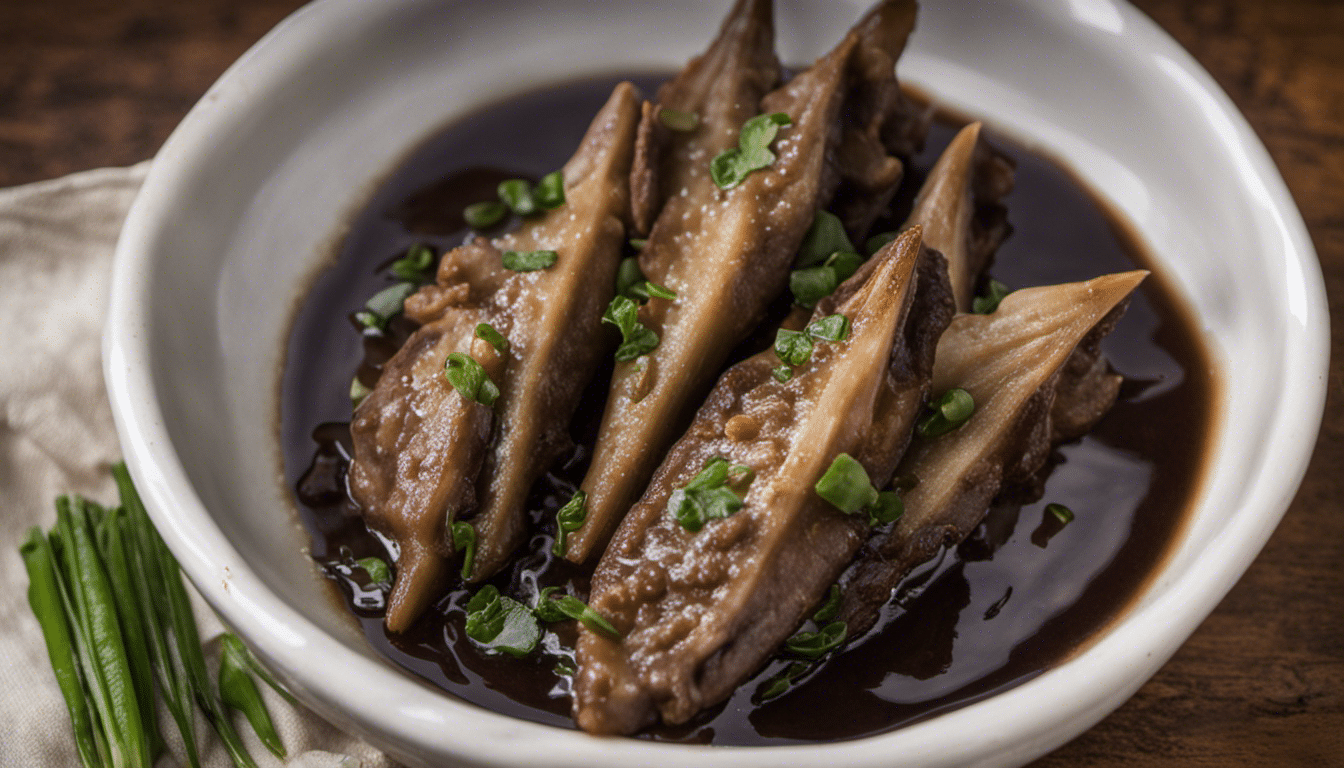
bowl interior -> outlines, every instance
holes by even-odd
[[[339,241],[348,218],[411,147],[457,117],[540,85],[596,74],[669,70],[702,50],[728,3],[690,0],[526,3],[327,0],[297,13],[236,64],[197,106],[161,152],[119,246],[112,318],[107,337],[107,373],[125,449],[157,522],[200,591],[323,713],[417,763],[449,754],[490,764],[544,754],[552,764],[577,764],[593,758],[594,740],[488,715],[427,690],[373,655],[302,553],[308,544],[278,475],[278,378],[294,303]],[[826,748],[828,757],[856,765],[896,754],[952,765],[997,754],[988,764],[1015,764],[1059,744],[1114,708],[1171,654],[1248,565],[1291,500],[1316,432],[1323,395],[1325,310],[1319,270],[1295,209],[1260,144],[1206,75],[1154,25],[1129,7],[1099,0],[927,3],[899,73],[937,99],[1065,162],[1131,222],[1192,306],[1211,350],[1223,369],[1217,446],[1198,506],[1177,549],[1132,611],[1100,641],[1061,668],[1005,695],[887,736]],[[843,34],[867,2],[779,2],[779,51],[785,62],[808,62]],[[513,757],[501,757],[439,732],[454,718],[518,745]],[[947,751],[949,729],[996,711],[1005,716]],[[378,692],[357,706],[340,693],[357,675],[376,676]],[[719,750],[712,760],[767,765],[766,751]],[[654,748],[605,742],[603,754]],[[1039,710],[1043,695],[1073,719]],[[687,748],[661,751],[659,760],[699,753]]]

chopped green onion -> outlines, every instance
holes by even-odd
[[[628,362],[648,353],[657,347],[659,340],[657,335],[637,320],[638,304],[629,297],[619,295],[613,298],[601,321],[617,326],[621,333],[623,341],[615,353],[615,359],[619,362]]]
[[[658,114],[659,121],[666,127],[672,130],[685,132],[695,130],[699,124],[699,115],[693,112],[662,108]]]
[[[385,561],[377,557],[368,557],[357,560],[355,564],[366,572],[369,577],[371,583],[384,586],[390,586],[392,582],[391,572],[389,567]]]
[[[361,310],[354,313],[354,319],[359,323],[361,327],[367,330],[381,330],[385,327],[385,322],[382,318],[375,314],[366,310]]]
[[[555,171],[542,177],[535,189],[533,195],[536,203],[544,209],[553,209],[565,204],[564,180],[562,171]]]
[[[549,268],[557,262],[558,254],[554,250],[514,251],[503,251],[502,258],[503,266],[507,269],[518,272],[536,271]]]
[[[618,268],[616,284],[616,294],[632,298],[647,298],[643,296],[639,296],[634,293],[635,288],[646,281],[639,265],[638,257],[627,257],[621,261]]]
[[[463,211],[463,219],[472,229],[481,230],[494,225],[500,221],[509,210],[504,203],[496,201],[483,201],[467,205]]]
[[[587,493],[579,489],[568,502],[557,511],[557,532],[552,552],[559,557],[563,557],[566,551],[568,534],[579,530],[585,521],[587,513],[586,506]]]
[[[643,251],[647,244],[648,240],[644,238],[631,238],[629,240],[629,244],[635,251]]]
[[[815,339],[821,339],[834,342],[844,341],[850,333],[850,320],[842,314],[833,314],[810,323],[805,330],[806,334]]]
[[[470,639],[488,650],[504,653],[516,657],[526,656],[534,650],[541,637],[541,633],[532,611],[520,602],[501,595],[495,586],[487,584],[477,591],[466,606],[467,614],[465,632]]]
[[[883,491],[878,494],[877,502],[866,508],[870,526],[875,527],[894,522],[904,516],[904,502],[897,493],[890,491]]]
[[[865,469],[860,463],[847,453],[841,453],[834,459],[832,464],[817,482],[815,488],[818,495],[846,514],[856,514],[879,502],[879,493],[873,486]]]
[[[531,185],[527,181],[520,179],[514,179],[501,182],[497,189],[499,199],[511,210],[519,216],[528,216],[536,212],[537,204],[533,194]]]
[[[793,270],[790,274],[789,285],[796,304],[805,307],[811,307],[835,291],[839,284],[836,269],[821,265]]]
[[[566,659],[561,659],[554,664],[553,671],[556,675],[563,677],[571,677],[577,672],[577,668],[573,663]]]
[[[973,415],[975,407],[973,398],[965,389],[950,389],[936,401],[930,404],[928,413],[918,421],[916,431],[922,438],[934,438],[950,432],[964,424]]]
[[[353,408],[357,408],[372,391],[370,388],[363,384],[364,383],[356,376],[352,378],[349,393]]]
[[[866,253],[870,256],[875,254],[888,244],[893,241],[899,236],[899,232],[895,231],[888,231],[871,236],[865,241],[864,248]]]
[[[469,580],[472,571],[477,544],[477,537],[475,528],[469,523],[462,521],[453,522],[450,529],[454,551],[463,553],[461,576],[462,580]]]
[[[621,636],[608,619],[571,594],[552,599],[551,594],[559,589],[555,587],[547,587],[542,590],[534,614],[543,621],[551,623],[568,619],[578,620],[590,629],[607,635],[618,640]]]
[[[433,249],[426,244],[420,243],[411,246],[405,255],[392,263],[390,270],[394,276],[404,281],[417,282],[427,282],[435,265]]]
[[[795,681],[810,669],[813,665],[803,662],[792,662],[785,669],[762,684],[755,697],[758,702],[763,702],[778,697],[787,691]]]
[[[839,251],[834,253],[826,260],[825,265],[833,270],[836,276],[837,285],[843,283],[856,273],[865,260],[859,253]]]
[[[842,621],[833,621],[816,632],[801,632],[794,635],[785,642],[784,649],[789,653],[809,659],[817,659],[841,645],[844,641],[847,634],[847,625]]]
[[[740,132],[738,146],[726,150],[713,159],[710,166],[711,176],[716,185],[724,190],[737,186],[752,172],[769,167],[777,157],[768,147],[775,138],[780,127],[791,125],[791,119],[786,113],[777,113],[758,115],[745,122]]]
[[[776,355],[783,362],[794,367],[802,365],[810,359],[813,347],[812,339],[805,333],[791,330],[781,327],[777,332],[774,348]]]
[[[508,351],[509,345],[507,339],[488,323],[479,323],[475,329],[475,336],[484,340],[488,343],[498,352],[502,354]]]
[[[379,330],[385,329],[388,321],[394,316],[402,312],[405,300],[418,289],[415,284],[407,282],[401,282],[388,287],[377,292],[366,302],[366,311],[356,312],[356,318],[364,327]]]
[[[774,368],[771,371],[773,377],[778,381],[782,383],[786,383],[793,378],[793,370],[786,364],[782,364]]]
[[[839,586],[834,584],[829,588],[827,599],[819,609],[812,615],[812,620],[820,625],[830,621],[839,613],[842,601],[842,594]]]
[[[466,399],[491,407],[499,396],[499,390],[479,362],[466,353],[450,353],[445,362],[445,375],[450,384]]]
[[[990,314],[996,311],[1003,298],[1012,292],[1006,285],[996,280],[990,279],[986,288],[986,294],[973,298],[972,305],[972,312],[976,314]]]
[[[710,520],[725,518],[741,509],[744,499],[730,487],[730,476],[736,476],[735,486],[749,483],[754,474],[750,468],[742,465],[732,465],[723,457],[713,457],[706,461],[701,471],[684,486],[673,491],[667,503],[667,510],[686,531],[697,532]]]
[[[755,478],[755,472],[751,467],[744,465],[733,465],[729,467],[726,479],[726,483],[731,487],[740,488],[750,484]]]
[[[853,253],[857,250],[849,238],[839,217],[825,210],[818,210],[814,216],[814,221],[805,235],[794,263],[796,268],[807,267],[823,263],[834,254],[838,252]]]
[[[1051,515],[1061,524],[1065,525],[1073,521],[1075,516],[1071,509],[1063,505],[1055,503],[1046,504],[1045,512]]]
[[[649,297],[667,300],[672,300],[677,298],[677,293],[667,288],[646,280],[643,284],[644,291]]]

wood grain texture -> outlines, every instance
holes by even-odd
[[[1333,0],[1138,0],[1137,4],[1180,42],[1211,72],[1263,138],[1302,211],[1324,267],[1334,332],[1327,412],[1310,470],[1288,514],[1252,568],[1184,647],[1130,702],[1078,739],[1036,763],[1039,768],[1094,766],[1324,766],[1344,764],[1344,408],[1344,158],[1344,3]],[[8,0],[0,3],[0,187],[98,166],[128,164],[150,157],[191,105],[236,57],[300,3],[295,0]]]

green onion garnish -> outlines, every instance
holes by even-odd
[[[659,121],[666,127],[672,130],[685,132],[695,130],[699,124],[699,115],[693,112],[662,108],[658,114]]]
[[[819,609],[812,615],[812,620],[818,624],[824,624],[834,618],[839,612],[842,601],[842,594],[839,586],[834,584],[829,588],[827,599]]]
[[[838,252],[855,253],[856,249],[846,233],[842,222],[836,215],[824,210],[818,210],[814,216],[814,220],[802,242],[794,266],[798,268],[807,267],[823,263],[834,254]]]
[[[498,352],[502,354],[508,351],[509,345],[507,339],[488,323],[479,323],[475,329],[475,336],[484,340],[488,343]]]
[[[786,383],[792,379],[793,375],[793,370],[786,364],[782,364],[772,369],[771,373],[774,378],[781,383]]]
[[[1065,525],[1073,521],[1075,516],[1071,509],[1063,505],[1055,503],[1046,504],[1045,512],[1053,516],[1060,524]]]
[[[356,312],[356,318],[365,328],[383,330],[391,318],[403,311],[405,300],[417,290],[417,286],[409,282],[400,282],[377,292],[365,303],[366,311]]]
[[[850,331],[850,322],[847,317],[841,314],[833,314],[813,322],[807,326],[804,333],[813,338],[836,342],[843,341],[848,335]]]
[[[986,294],[973,298],[972,305],[972,312],[976,314],[990,314],[996,311],[1003,298],[1012,292],[1006,285],[996,280],[990,279],[986,288]]]
[[[777,357],[786,364],[796,367],[805,364],[810,358],[813,347],[812,339],[805,333],[791,330],[781,327],[777,332],[774,348]]]
[[[385,561],[377,557],[366,557],[356,561],[355,564],[366,572],[372,584],[390,586],[392,582],[391,572],[389,567]]]
[[[349,393],[352,404],[352,408],[357,408],[371,392],[371,389],[362,383],[358,376],[352,377]]]
[[[513,179],[501,182],[498,186],[497,193],[499,198],[511,211],[520,216],[529,216],[537,211],[537,203],[533,195],[531,186],[526,180],[518,179]]]
[[[732,465],[723,457],[711,457],[700,471],[684,486],[673,491],[669,498],[666,509],[688,532],[698,532],[709,520],[725,518],[742,508],[744,501],[730,485],[742,486],[749,483],[754,474],[750,468],[742,465]]]
[[[818,495],[846,514],[865,514],[869,525],[873,527],[896,521],[904,514],[904,507],[899,495],[890,491],[879,492],[872,484],[866,471],[860,463],[847,453],[841,453],[833,461],[831,465],[814,486]]]
[[[965,389],[951,389],[930,405],[927,413],[918,421],[916,431],[921,437],[930,438],[941,436],[961,426],[974,414],[975,405],[972,396]]]
[[[615,359],[619,362],[628,362],[650,352],[657,347],[659,340],[657,335],[637,320],[638,304],[628,296],[615,296],[603,316],[602,321],[616,326],[622,334],[622,342],[615,354]]]
[[[894,522],[904,515],[904,504],[899,494],[893,491],[883,491],[878,494],[878,498],[876,503],[866,508],[869,525],[875,527]]]
[[[535,271],[549,268],[556,263],[558,256],[557,252],[550,250],[522,251],[510,251],[503,251],[502,259],[503,266],[507,269],[519,272]]]
[[[677,293],[663,286],[654,283],[646,280],[643,284],[643,290],[649,297],[667,300],[671,300],[677,298]]]
[[[788,690],[794,682],[810,669],[814,665],[802,662],[792,662],[783,670],[762,684],[755,697],[756,701],[763,702],[778,697]]]
[[[631,238],[629,240],[629,244],[635,251],[642,251],[647,245],[647,239],[643,238]]]
[[[541,207],[547,209],[554,209],[564,204],[565,198],[563,172],[555,171],[542,177],[533,192],[534,201]]]
[[[710,166],[711,176],[716,185],[724,190],[737,186],[752,172],[769,167],[777,157],[768,147],[775,138],[780,127],[791,125],[791,118],[783,112],[755,116],[747,121],[740,130],[738,146],[726,150],[714,158]]]
[[[835,621],[823,626],[818,632],[799,632],[787,640],[784,646],[786,652],[809,659],[815,659],[819,658],[842,644],[847,634],[847,625],[842,621]]]
[[[428,282],[429,274],[435,266],[433,249],[424,243],[412,245],[404,256],[393,262],[390,269],[393,275],[402,280],[413,282]]]
[[[634,257],[627,257],[619,263],[616,282],[616,294],[632,298],[647,298],[633,293],[636,288],[646,281],[639,265],[638,258]]]
[[[466,353],[450,353],[445,362],[445,375],[450,384],[465,398],[489,407],[493,405],[499,394],[499,390],[479,362]]]
[[[811,307],[835,291],[839,284],[835,269],[822,265],[791,271],[789,280],[790,290],[797,305],[805,307]]]
[[[563,557],[566,551],[568,534],[579,530],[582,526],[586,519],[586,493],[579,489],[568,502],[557,511],[557,532],[552,551],[557,557]]]
[[[544,622],[552,623],[569,619],[578,620],[590,629],[607,635],[618,640],[621,636],[608,619],[571,594],[552,599],[551,594],[559,589],[555,587],[547,587],[541,591],[537,605],[534,611],[535,615]]]
[[[794,264],[795,268],[790,277],[790,289],[798,305],[809,307],[834,292],[837,287],[855,273],[864,260],[846,234],[843,224],[838,217],[824,210],[817,210],[812,224],[804,238]]]
[[[461,577],[464,581],[469,579],[473,568],[477,542],[476,530],[471,524],[463,521],[453,522],[450,528],[454,551],[463,553],[461,572]]]
[[[488,584],[480,588],[466,605],[466,616],[465,632],[470,639],[488,650],[504,653],[516,657],[526,656],[535,648],[541,637],[541,632],[533,613],[526,605],[501,594],[495,586]]]
[[[868,507],[877,504],[879,492],[873,486],[865,469],[861,464],[847,453],[841,453],[834,459],[832,464],[817,482],[815,488],[818,495],[846,514],[856,514]]]
[[[505,204],[497,201],[483,201],[467,205],[463,211],[463,219],[472,229],[481,230],[494,225],[500,221],[509,210]]]

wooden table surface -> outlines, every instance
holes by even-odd
[[[1090,766],[1344,766],[1344,409],[1344,349],[1344,65],[1344,2],[1322,0],[1139,0],[1137,4],[1198,58],[1246,115],[1280,168],[1304,216],[1323,265],[1333,321],[1332,362],[1326,415],[1309,472],[1288,514],[1250,570],[1176,656],[1124,706],[1086,734],[1035,764],[1047,768]],[[0,0],[0,187],[34,181],[93,167],[130,164],[151,157],[186,111],[231,62],[300,3],[286,0]]]

